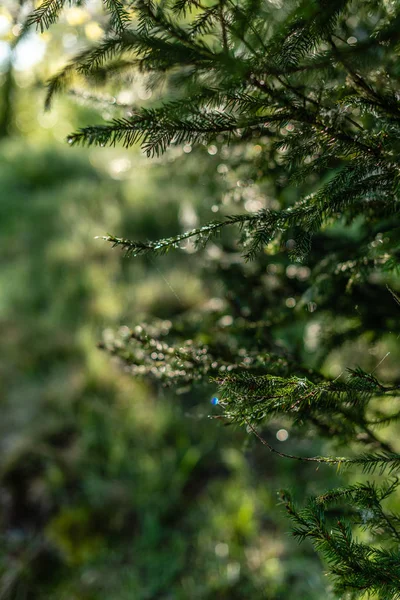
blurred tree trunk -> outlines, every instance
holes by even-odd
[[[10,136],[14,127],[14,117],[15,85],[15,81],[13,71],[13,60],[14,52],[12,51],[9,58],[3,82],[0,89],[2,99],[1,103],[0,124],[0,140]]]
[[[16,48],[23,37],[24,36],[14,32],[15,38],[10,42],[9,53],[3,81],[0,87],[0,140],[7,138],[14,133],[15,127],[15,115],[16,111],[15,107],[17,86],[14,75],[14,65]],[[10,9],[12,14],[13,26],[21,27],[21,23],[23,20],[23,11],[26,5],[31,5],[31,1],[26,2],[19,0]]]

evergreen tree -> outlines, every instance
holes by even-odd
[[[203,310],[189,312],[171,321],[157,321],[123,329],[101,345],[134,375],[154,379],[157,384],[185,390],[211,381],[218,391],[213,399],[220,421],[242,425],[271,451],[293,460],[348,467],[384,477],[334,490],[312,499],[302,511],[296,508],[288,492],[282,492],[282,500],[295,524],[294,534],[300,539],[309,538],[327,562],[337,593],[357,598],[369,593],[381,599],[400,598],[399,567],[400,516],[390,511],[390,500],[397,490],[400,456],[390,438],[399,419],[400,372],[394,368],[386,381],[376,369],[352,365],[347,374],[329,375],[324,360],[349,343],[374,345],[381,341],[393,346],[400,333],[399,261],[400,247],[398,140],[400,128],[398,49],[400,39],[400,2],[380,0],[353,1],[299,0],[282,3],[263,0],[222,0],[204,3],[197,0],[104,0],[110,19],[105,38],[96,46],[82,52],[49,82],[46,103],[48,109],[57,92],[72,88],[79,79],[106,84],[113,93],[139,76],[152,100],[139,106],[124,106],[112,96],[108,99],[118,112],[112,122],[87,126],[68,137],[70,145],[140,144],[150,157],[158,157],[174,145],[189,151],[207,144],[209,153],[224,156],[218,173],[235,172],[235,185],[228,182],[224,207],[234,205],[231,214],[192,230],[155,241],[142,241],[107,235],[105,239],[131,256],[158,255],[173,249],[203,248],[211,242],[213,251],[200,253],[206,272],[214,271],[221,281],[224,302]],[[302,456],[279,451],[261,430],[274,418],[293,424],[301,434],[328,438],[332,446],[332,456]],[[65,2],[46,0],[29,17],[26,23],[44,29],[56,21]],[[304,351],[303,336],[314,354]]]

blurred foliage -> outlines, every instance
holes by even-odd
[[[10,139],[1,144],[0,178],[2,187],[1,330],[3,357],[1,368],[1,513],[2,545],[0,598],[10,598],[284,598],[288,589],[304,598],[319,598],[323,588],[320,566],[312,551],[294,547],[284,535],[284,518],[277,506],[276,488],[283,483],[311,492],[319,483],[313,470],[275,461],[261,449],[247,457],[243,434],[219,426],[207,419],[209,396],[199,392],[198,398],[164,396],[118,372],[96,347],[102,328],[139,315],[167,315],[206,302],[209,296],[187,260],[176,254],[166,258],[161,270],[153,263],[131,264],[93,237],[111,224],[136,233],[164,234],[171,225],[179,226],[179,211],[173,201],[178,183],[167,184],[163,165],[147,171],[134,152],[128,158],[140,172],[129,180],[115,180],[108,175],[113,158],[103,168],[97,155],[72,152],[60,145],[38,149],[29,142]],[[170,289],[175,274],[179,301]],[[162,204],[153,197],[161,188],[163,193]],[[190,185],[186,191],[200,205]],[[136,220],[137,206],[143,206]]]
[[[103,330],[153,317],[167,320],[173,315],[190,315],[190,310],[212,304],[224,282],[236,276],[243,286],[226,301],[244,305],[252,267],[214,268],[213,277],[202,278],[202,268],[213,263],[217,250],[214,246],[194,261],[189,252],[170,254],[159,263],[148,257],[130,263],[94,236],[113,230],[126,237],[159,238],[201,223],[223,208],[214,199],[227,193],[234,204],[237,179],[212,148],[178,149],[150,166],[135,149],[72,150],[63,143],[66,133],[87,121],[92,108],[65,99],[48,115],[41,111],[43,93],[35,86],[61,63],[60,51],[75,52],[84,39],[95,39],[102,30],[90,7],[69,9],[50,35],[30,34],[30,43],[10,58],[2,45],[1,110],[8,115],[0,146],[0,219],[2,251],[0,257],[0,330],[2,351],[0,401],[0,599],[115,600],[134,599],[283,599],[315,600],[329,596],[319,559],[309,546],[298,547],[287,537],[288,523],[278,503],[276,489],[287,486],[303,498],[336,484],[337,477],[331,470],[281,461],[247,439],[246,434],[208,418],[213,387],[179,395],[132,380],[95,347]],[[368,340],[329,357],[325,370],[331,373],[364,360],[376,363],[387,349],[383,343],[367,355]],[[295,344],[305,336],[309,363],[321,362],[312,333],[300,322],[281,330],[282,343]],[[1,43],[9,46],[19,15],[12,1],[0,8]],[[291,431],[284,451],[320,453],[316,440],[299,440]],[[290,204],[290,192],[277,176],[278,193]],[[272,441],[284,423],[275,423],[264,435]],[[178,160],[181,153],[188,153],[184,172]],[[255,296],[261,308],[265,299],[261,288]],[[292,275],[301,288],[302,274]],[[36,62],[28,62],[36,47]],[[101,116],[106,117],[107,108],[100,107]]]
[[[187,172],[179,174],[173,163],[148,165],[136,150],[72,151],[62,142],[66,132],[86,119],[88,108],[65,100],[48,116],[41,111],[42,93],[33,87],[35,76],[44,77],[66,35],[61,24],[48,42],[47,55],[30,70],[13,68],[12,122],[0,145],[1,228],[0,311],[1,344],[0,499],[0,598],[102,599],[197,598],[285,598],[289,590],[304,599],[320,598],[324,585],[321,566],[311,549],[297,549],[285,535],[285,518],[277,504],[276,490],[283,482],[311,492],[319,483],[310,469],[277,462],[260,449],[248,455],[244,433],[230,430],[207,418],[211,410],[208,392],[200,391],[196,397],[165,395],[120,373],[96,347],[103,329],[148,316],[167,318],[208,302],[219,281],[203,283],[188,255],[170,255],[160,266],[148,259],[131,264],[94,237],[110,229],[151,238],[186,227],[200,217],[209,217],[219,183],[205,174],[217,164],[206,150],[188,162]]]
[[[159,218],[154,210],[135,223],[131,206],[148,201],[146,181],[135,189],[111,179],[103,169],[93,167],[87,159],[58,146],[43,150],[12,140],[2,143],[0,177],[3,193],[1,221],[3,230],[1,323],[3,347],[1,444],[3,568],[2,597],[40,597],[51,592],[56,598],[168,598],[245,597],[281,597],[289,574],[307,596],[322,588],[318,564],[310,557],[304,556],[311,574],[307,585],[298,566],[299,555],[279,536],[280,520],[276,508],[276,471],[283,468],[289,481],[294,468],[290,465],[266,464],[261,452],[253,473],[241,451],[243,435],[214,427],[206,418],[208,397],[202,399],[204,408],[187,413],[174,397],[154,397],[151,391],[117,372],[94,346],[105,323],[117,323],[120,313],[157,313],[160,292],[163,296],[163,312],[175,311],[177,300],[154,265],[130,265],[94,238],[93,234],[130,217],[130,229],[169,227],[173,215],[171,203],[165,198],[165,220]],[[185,290],[179,291],[181,310],[204,299],[199,280],[190,281],[189,265],[178,264],[172,255],[168,269],[187,274]],[[162,183],[163,172],[153,171],[152,190]],[[143,282],[136,286],[136,279],[145,280],[149,290],[143,295]],[[264,472],[266,481],[259,483],[257,471]]]

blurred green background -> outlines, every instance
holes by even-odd
[[[106,100],[97,110],[80,98],[59,99],[50,113],[43,113],[43,81],[86,43],[98,39],[102,32],[97,3],[89,2],[86,8],[67,8],[61,22],[46,34],[29,33],[11,52],[11,45],[19,33],[20,7],[10,0],[0,6],[0,324],[1,346],[0,377],[0,599],[104,600],[145,599],[284,599],[315,600],[330,596],[321,563],[309,545],[297,546],[289,536],[290,526],[278,502],[277,489],[288,486],[301,498],[336,484],[335,472],[277,459],[244,433],[210,419],[213,388],[187,393],[161,392],[149,385],[134,380],[96,347],[106,330],[152,318],[167,319],[208,303],[218,305],[219,280],[202,278],[203,262],[188,251],[157,259],[129,260],[94,236],[109,233],[143,239],[167,236],[215,217],[215,198],[224,193],[227,180],[207,175],[228,170],[212,149],[203,148],[193,157],[191,148],[175,149],[166,159],[149,161],[138,150],[68,148],[64,137],[77,127],[110,115]],[[302,450],[301,442],[289,436],[284,451]],[[307,440],[307,452],[319,453],[318,443]],[[273,440],[282,424],[269,428]],[[133,94],[144,96],[139,81]],[[121,97],[116,102],[131,102],[132,98]]]

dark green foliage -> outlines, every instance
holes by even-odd
[[[400,3],[371,0],[364,2],[309,0],[283,3],[222,0],[209,5],[193,0],[137,1],[106,4],[111,14],[111,30],[98,46],[83,52],[48,83],[47,107],[56,93],[72,84],[75,74],[113,86],[130,85],[130,76],[139,76],[154,99],[146,106],[132,106],[108,123],[87,126],[67,137],[70,145],[141,145],[148,156],[158,157],[172,146],[209,146],[210,154],[222,153],[223,167],[237,173],[236,196],[241,212],[231,203],[230,215],[190,231],[155,241],[132,241],[127,237],[105,236],[106,240],[126,251],[126,255],[163,254],[193,239],[199,249],[218,234],[220,267],[205,257],[205,269],[220,277],[224,304],[217,310],[195,309],[166,324],[156,321],[106,339],[101,346],[116,357],[134,375],[154,379],[158,385],[181,387],[184,391],[210,380],[219,388],[220,420],[243,425],[271,450],[291,459],[362,467],[365,472],[396,473],[400,464],[396,444],[378,431],[382,426],[397,426],[400,372],[388,374],[385,381],[374,371],[382,364],[359,366],[352,361],[347,377],[333,376],[325,362],[347,343],[394,345],[400,336],[399,283],[400,229],[399,202],[399,139],[400,129],[398,48],[400,39]],[[312,501],[302,512],[295,509],[289,495],[283,497],[296,525],[295,536],[310,539],[326,559],[338,593],[356,598],[371,592],[381,599],[399,598],[399,517],[385,511],[381,503],[396,491],[396,485],[359,484]],[[304,457],[277,451],[258,431],[273,419],[288,420],[301,434],[325,436],[334,448],[346,448],[346,457]],[[331,526],[327,525],[330,504],[344,498],[351,508]],[[367,510],[364,524],[371,536],[359,542],[351,526]],[[54,19],[38,7],[33,20],[46,27]],[[238,240],[227,232],[227,225],[239,226]],[[254,188],[258,209],[248,203]]]
[[[283,492],[282,497],[288,513],[295,525],[293,533],[300,541],[310,537],[316,547],[326,558],[335,583],[335,589],[339,596],[349,590],[353,590],[353,597],[364,593],[375,594],[380,598],[387,600],[400,598],[398,585],[399,571],[399,554],[397,548],[400,540],[399,525],[399,517],[382,508],[382,502],[395,491],[399,484],[397,478],[379,488],[374,484],[366,483],[332,491],[309,502],[306,508],[299,511],[293,504],[290,494]],[[364,531],[368,531],[380,547],[375,547],[368,543],[360,543],[354,537],[350,523],[358,525]],[[349,503],[353,514],[349,516]],[[394,544],[394,549],[389,546],[391,540]]]

